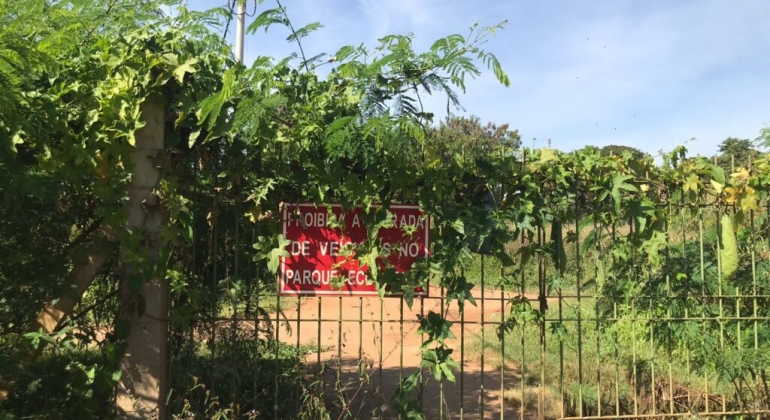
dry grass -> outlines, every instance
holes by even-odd
[[[510,402],[516,410],[522,410],[526,413],[535,413],[542,412],[547,419],[555,419],[563,416],[561,396],[558,393],[546,387],[530,386],[525,385],[522,387],[506,389],[503,396],[506,402]]]

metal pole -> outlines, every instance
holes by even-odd
[[[237,0],[238,6],[237,19],[236,30],[235,53],[236,62],[243,63],[244,43],[244,35],[245,13],[245,0]]]

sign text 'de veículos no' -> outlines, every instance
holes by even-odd
[[[378,295],[376,288],[369,278],[367,265],[362,266],[348,250],[350,245],[364,242],[368,236],[363,208],[345,211],[338,205],[316,207],[311,203],[284,204],[281,210],[283,236],[291,242],[286,249],[290,255],[281,259],[279,278],[279,292],[283,295],[342,295],[357,296]],[[378,235],[381,254],[388,255],[387,259],[397,272],[406,272],[417,259],[427,257],[429,246],[429,220],[416,205],[390,205],[392,227],[379,228]],[[416,295],[427,295],[426,290],[416,289]]]

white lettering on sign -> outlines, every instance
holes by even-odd
[[[291,216],[287,222],[287,226],[301,226],[304,228],[319,228],[328,227],[332,216],[324,212],[309,212],[295,216]],[[344,215],[337,217],[338,223],[344,223]]]
[[[429,248],[429,218],[422,213],[417,206],[396,204],[389,209],[389,227],[377,230],[377,241],[381,244],[380,255],[375,262],[358,260],[358,245],[372,239],[366,225],[368,211],[361,208],[345,209],[341,205],[319,206],[312,203],[287,204],[282,208],[283,234],[290,242],[286,249],[288,253],[281,257],[280,272],[280,293],[294,295],[366,295],[375,296],[380,294],[368,276],[373,264],[380,266],[392,266],[399,274],[408,271],[417,259],[427,257]],[[426,290],[414,289],[418,295],[427,295]],[[370,209],[377,209],[379,205],[372,205]]]
[[[382,243],[382,248],[385,252],[384,251],[385,255],[389,255],[393,252],[397,252],[400,256],[415,257],[421,256],[421,248],[419,244],[415,243],[400,244]]]
[[[291,251],[290,251],[292,255],[298,255],[309,256],[310,254],[309,247],[310,249],[310,241],[292,241],[291,246]]]
[[[403,256],[416,257],[420,255],[420,248],[419,244],[415,243],[411,243],[407,244],[403,244],[399,249],[399,253]]]
[[[406,226],[417,228],[423,227],[422,226],[424,218],[420,217],[417,215],[403,215],[399,218],[397,214],[392,214],[391,220],[395,228],[402,229]]]
[[[340,242],[327,241],[319,243],[319,247],[322,255],[327,256],[332,256],[334,257],[339,256]]]
[[[293,285],[329,285],[333,280],[341,277],[339,270],[296,270],[286,269],[285,273],[287,282]],[[344,282],[352,286],[365,286],[367,282],[366,272],[359,270],[351,270],[347,272],[347,276]]]
[[[366,285],[366,272],[358,270],[356,271],[352,270],[348,272],[348,279],[347,283],[351,285],[355,285],[360,286]]]
[[[304,217],[304,222],[305,227],[326,227],[326,213],[306,213]]]

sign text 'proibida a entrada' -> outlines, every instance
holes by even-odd
[[[360,266],[355,256],[346,251],[350,245],[363,243],[368,237],[364,209],[356,208],[345,211],[339,205],[319,206],[309,203],[283,204],[281,209],[283,237],[292,242],[286,249],[290,255],[281,259],[279,278],[279,293],[283,295],[318,296],[378,296],[377,290],[369,276],[367,265]],[[429,242],[429,220],[416,205],[391,205],[389,209],[393,223],[388,227],[381,227],[378,232],[380,252],[386,255],[388,263],[398,272],[404,272],[410,269],[415,261],[428,256]],[[427,296],[427,289],[416,288],[414,293],[418,296]],[[370,212],[379,209],[377,204],[370,208]]]

